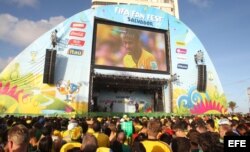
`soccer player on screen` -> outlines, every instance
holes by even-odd
[[[154,70],[158,70],[158,66],[154,56],[149,52],[144,49],[141,44],[140,39],[140,31],[132,29],[128,29],[127,27],[122,34],[123,47],[125,48],[127,52],[123,59],[124,68],[125,67],[130,68],[149,69]]]

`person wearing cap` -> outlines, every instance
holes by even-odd
[[[158,70],[158,66],[155,58],[152,54],[144,49],[140,41],[140,31],[138,30],[127,28],[126,28],[122,34],[122,38],[123,46],[127,52],[128,53],[124,56],[123,61],[124,67],[131,68],[149,69],[154,70]]]
[[[77,126],[75,127],[69,131],[70,141],[69,141],[61,147],[61,148],[60,152],[65,152],[71,150],[80,150],[81,145],[82,146],[81,142],[82,132],[82,128],[79,126]]]
[[[224,136],[225,136],[227,132],[232,131],[231,124],[231,123],[227,118],[224,118],[220,119],[218,123],[219,127],[220,142],[223,143],[224,143]]]
[[[70,133],[74,128],[78,126],[78,124],[76,120],[70,120],[68,124],[67,129],[66,131],[62,132],[63,140],[67,141],[65,142],[70,142],[71,141],[71,137]]]

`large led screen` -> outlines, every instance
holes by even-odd
[[[147,27],[138,27],[125,25],[106,21],[100,22],[95,22],[95,29],[94,36],[95,34],[94,49],[95,54],[94,57],[94,64],[100,67],[118,68],[128,70],[139,70],[153,71],[168,72],[167,55],[167,51],[166,31],[146,28]]]

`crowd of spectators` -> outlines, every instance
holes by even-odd
[[[129,117],[125,115],[122,117],[93,117],[77,118],[49,117],[39,116],[35,117],[27,116],[6,116],[0,117],[0,152],[48,152],[106,152],[220,152],[224,151],[224,136],[250,136],[250,116],[236,115],[221,115],[187,116],[183,117],[179,116],[159,117],[160,118],[149,117]]]

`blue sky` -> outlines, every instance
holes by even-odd
[[[180,18],[199,38],[205,47],[210,57],[213,62],[222,83],[223,88],[227,97],[228,101],[235,101],[239,107],[235,111],[248,112],[249,104],[247,94],[247,88],[250,87],[250,48],[249,44],[250,36],[250,12],[249,8],[250,4],[250,0],[242,0],[238,1],[232,0],[179,0],[179,6]],[[21,0],[0,0],[0,71],[17,55],[29,44],[31,43],[42,34],[67,18],[79,12],[90,8],[91,4],[91,0]]]

